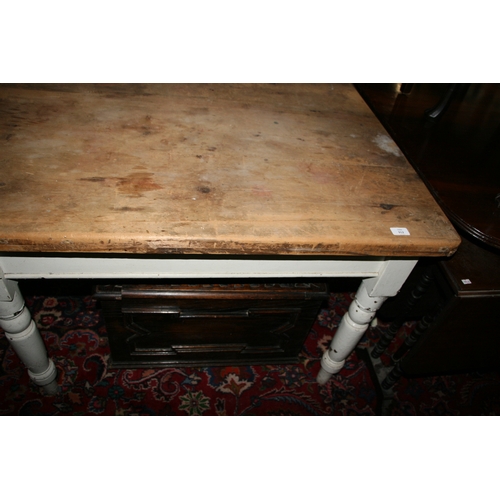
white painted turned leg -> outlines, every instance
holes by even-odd
[[[0,326],[5,332],[6,337],[10,342],[15,352],[28,369],[29,376],[36,384],[43,387],[46,393],[55,394],[58,389],[56,378],[57,372],[53,361],[48,358],[47,352],[41,336],[25,304],[17,283],[4,278],[0,269]]]
[[[339,372],[344,365],[347,358],[360,340],[375,316],[376,312],[388,297],[396,295],[417,261],[403,261],[387,261],[386,266],[377,278],[370,278],[363,280],[350,307],[343,317],[329,348],[324,354],[321,361],[321,368],[317,377],[317,382],[322,385],[330,379],[332,375]]]

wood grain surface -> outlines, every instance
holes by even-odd
[[[95,85],[60,84],[54,85],[0,85],[0,252],[78,252],[277,255],[444,256],[452,254],[461,240],[411,166],[352,86],[344,84],[214,85]],[[410,235],[396,236],[390,229],[405,227]]]

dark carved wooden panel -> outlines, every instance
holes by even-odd
[[[406,375],[421,375],[483,369],[500,369],[500,251],[480,245],[464,237],[463,242],[456,254],[451,258],[440,262],[436,274],[436,286],[442,306],[430,328],[422,336],[415,346],[403,360],[401,366]]]
[[[405,312],[405,307],[420,281],[422,275],[431,273],[434,278],[431,284],[415,307],[407,314],[403,314],[403,319],[419,320],[423,318],[430,320],[428,328],[421,329],[422,334],[400,363],[400,368],[404,375],[420,376],[486,369],[500,369],[500,251],[480,244],[463,234],[463,243],[451,258],[438,261],[424,261],[420,262],[397,296],[388,300],[380,309],[378,317],[385,321],[394,321],[398,325],[398,313]]]
[[[323,301],[327,298],[327,287],[324,283],[289,284],[260,284],[146,285],[98,286],[95,295],[101,302],[107,327],[113,365],[130,367],[139,366],[204,366],[215,365],[283,363],[295,362]]]

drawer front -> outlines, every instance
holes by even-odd
[[[183,353],[216,352],[222,349],[228,349],[242,353],[265,351],[272,352],[283,352],[297,328],[297,323],[301,312],[301,308],[277,309],[259,309],[255,308],[236,311],[195,311],[189,310],[181,311],[177,314],[144,314],[124,313],[124,324],[128,332],[134,333],[126,339],[132,354],[136,351],[143,352],[149,349],[153,352],[162,349],[162,345],[170,345],[164,352],[172,355]]]
[[[151,298],[138,297],[122,299],[116,295],[110,300],[101,300],[109,338],[113,366],[207,366],[214,365],[282,363],[297,362],[301,348],[315,320],[325,294],[320,294],[312,299],[280,298],[275,295],[269,301],[265,297],[239,300],[214,296],[204,301],[199,295],[191,300],[185,297]]]

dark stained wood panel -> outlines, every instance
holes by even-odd
[[[226,283],[214,284],[103,285],[97,286],[95,296],[101,302],[109,338],[113,365],[126,367],[143,366],[206,366],[242,364],[296,363],[304,342],[317,316],[320,306],[328,297],[326,283]]]

